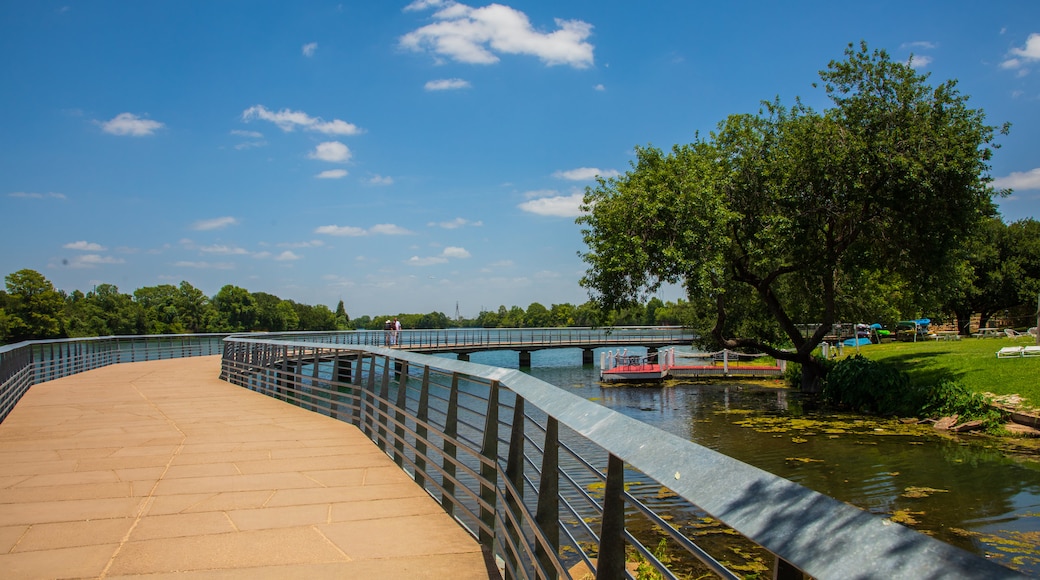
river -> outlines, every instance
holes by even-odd
[[[1032,576],[1040,576],[1040,448],[1032,442],[975,435],[943,435],[927,425],[906,425],[898,421],[815,410],[804,404],[798,393],[784,388],[779,382],[761,383],[685,381],[673,380],[660,385],[608,385],[598,382],[598,368],[581,365],[580,349],[558,349],[533,352],[530,374],[607,407],[833,497],[991,559]],[[473,353],[471,361],[517,369],[519,359],[514,351]]]

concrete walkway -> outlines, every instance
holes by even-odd
[[[278,401],[219,380],[219,356],[116,365],[34,386],[0,426],[0,575],[4,578],[124,578],[136,576],[222,578],[490,578],[480,546],[441,507],[353,426]]]

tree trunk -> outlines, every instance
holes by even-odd
[[[801,384],[801,392],[808,394],[818,394],[822,392],[823,382],[825,375],[824,366],[810,357],[810,359],[805,361],[801,361],[802,365]]]
[[[971,334],[970,325],[972,312],[969,310],[955,310],[955,314],[957,323],[957,330],[959,335],[964,336],[968,336]]]

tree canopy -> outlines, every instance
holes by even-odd
[[[988,172],[995,128],[986,124],[982,110],[968,107],[968,97],[959,93],[954,80],[930,87],[925,76],[864,44],[849,46],[842,61],[833,61],[819,74],[833,107],[819,113],[799,102],[787,108],[778,101],[766,102],[758,114],[730,115],[707,137],[696,135],[692,144],[674,146],[668,154],[651,146],[638,148],[630,172],[587,188],[580,223],[588,250],[582,256],[589,266],[581,283],[606,310],[641,300],[665,283],[683,284],[694,309],[697,328],[712,346],[749,349],[803,364],[803,388],[814,389],[823,366],[811,355],[835,323],[879,287],[910,289],[902,295],[908,304],[932,307],[960,280],[964,246],[984,218],[995,214]],[[798,323],[817,323],[814,332],[803,333]]]

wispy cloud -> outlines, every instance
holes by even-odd
[[[287,133],[298,128],[333,135],[356,135],[364,131],[353,124],[337,119],[326,121],[318,117],[312,117],[304,112],[285,109],[276,112],[268,109],[262,105],[256,105],[245,110],[242,114],[243,121],[247,122],[257,119],[271,122]]]
[[[98,121],[97,123],[101,126],[103,131],[110,134],[121,136],[132,136],[136,137],[153,135],[158,130],[165,126],[163,123],[156,121],[139,117],[131,113],[126,112],[118,115],[112,119],[107,121]]]
[[[243,248],[218,244],[216,245],[204,246],[199,248],[199,250],[205,253],[224,255],[247,255],[251,252]]]
[[[461,89],[470,88],[471,84],[467,81],[462,79],[455,78],[451,79],[441,79],[428,81],[424,86],[425,90],[430,91],[456,90]]]
[[[399,226],[392,224],[377,224],[368,229],[364,228],[352,226],[327,225],[316,228],[313,233],[342,237],[358,237],[372,235],[410,235],[414,233]]]
[[[928,65],[932,63],[934,59],[932,57],[925,55],[912,55],[908,60],[908,64],[911,68],[915,69],[919,69],[927,67]]]
[[[1008,188],[1015,190],[1040,190],[1040,168],[1036,168],[1025,172],[1013,172],[1006,176],[994,179],[992,183],[993,187],[1001,189]]]
[[[64,194],[53,192],[44,193],[32,192],[12,192],[7,195],[14,198],[35,199],[59,199],[64,200],[68,198]]]
[[[394,179],[392,177],[379,175],[377,174],[368,179],[367,182],[372,185],[391,185],[394,183]]]
[[[614,170],[602,170],[598,168],[588,167],[581,167],[574,169],[557,171],[553,173],[553,177],[574,181],[587,181],[595,179],[597,177],[611,178],[620,175],[618,171]]]
[[[97,254],[87,254],[73,258],[68,261],[68,266],[74,268],[92,268],[101,265],[121,264],[126,262],[121,258],[109,256],[104,256]]]
[[[539,215],[559,217],[576,217],[582,214],[580,207],[583,201],[583,194],[579,192],[569,195],[543,195],[544,192],[538,192],[539,196],[517,205],[523,211]]]
[[[63,245],[63,248],[81,251],[90,251],[94,252],[105,251],[105,247],[97,243],[82,241],[77,241]]]
[[[341,169],[335,169],[333,170],[329,170],[323,171],[315,176],[316,178],[323,179],[339,179],[344,177],[348,175],[348,171]]]
[[[304,57],[313,57],[319,45],[315,42],[311,42],[303,45],[301,51]]]
[[[301,257],[293,252],[288,250],[286,250],[279,254],[273,258],[277,261],[295,261],[301,259]]]
[[[319,143],[315,149],[308,155],[310,158],[328,162],[339,163],[345,163],[349,161],[352,156],[350,149],[343,143],[336,141]]]
[[[470,252],[461,247],[449,246],[444,248],[439,255],[426,257],[414,256],[405,262],[413,266],[428,266],[446,263],[451,259],[466,259],[471,257]]]
[[[491,64],[499,61],[499,54],[535,56],[547,65],[565,65],[577,68],[587,68],[593,64],[594,45],[586,41],[592,32],[592,25],[580,20],[554,19],[557,29],[548,33],[539,32],[532,25],[526,14],[507,6],[495,4],[477,8],[452,1],[436,2],[425,0],[409,4],[405,11],[414,11],[432,8],[438,9],[432,17],[437,21],[406,34],[399,39],[400,46],[417,52],[426,51],[460,62],[475,64]]]
[[[228,216],[197,221],[191,226],[193,230],[204,231],[215,230],[238,224],[239,222],[236,218]]]
[[[429,222],[427,226],[434,227],[439,227],[445,229],[456,229],[467,226],[474,226],[478,227],[483,225],[482,221],[470,221],[460,217],[453,220],[438,222]]]

